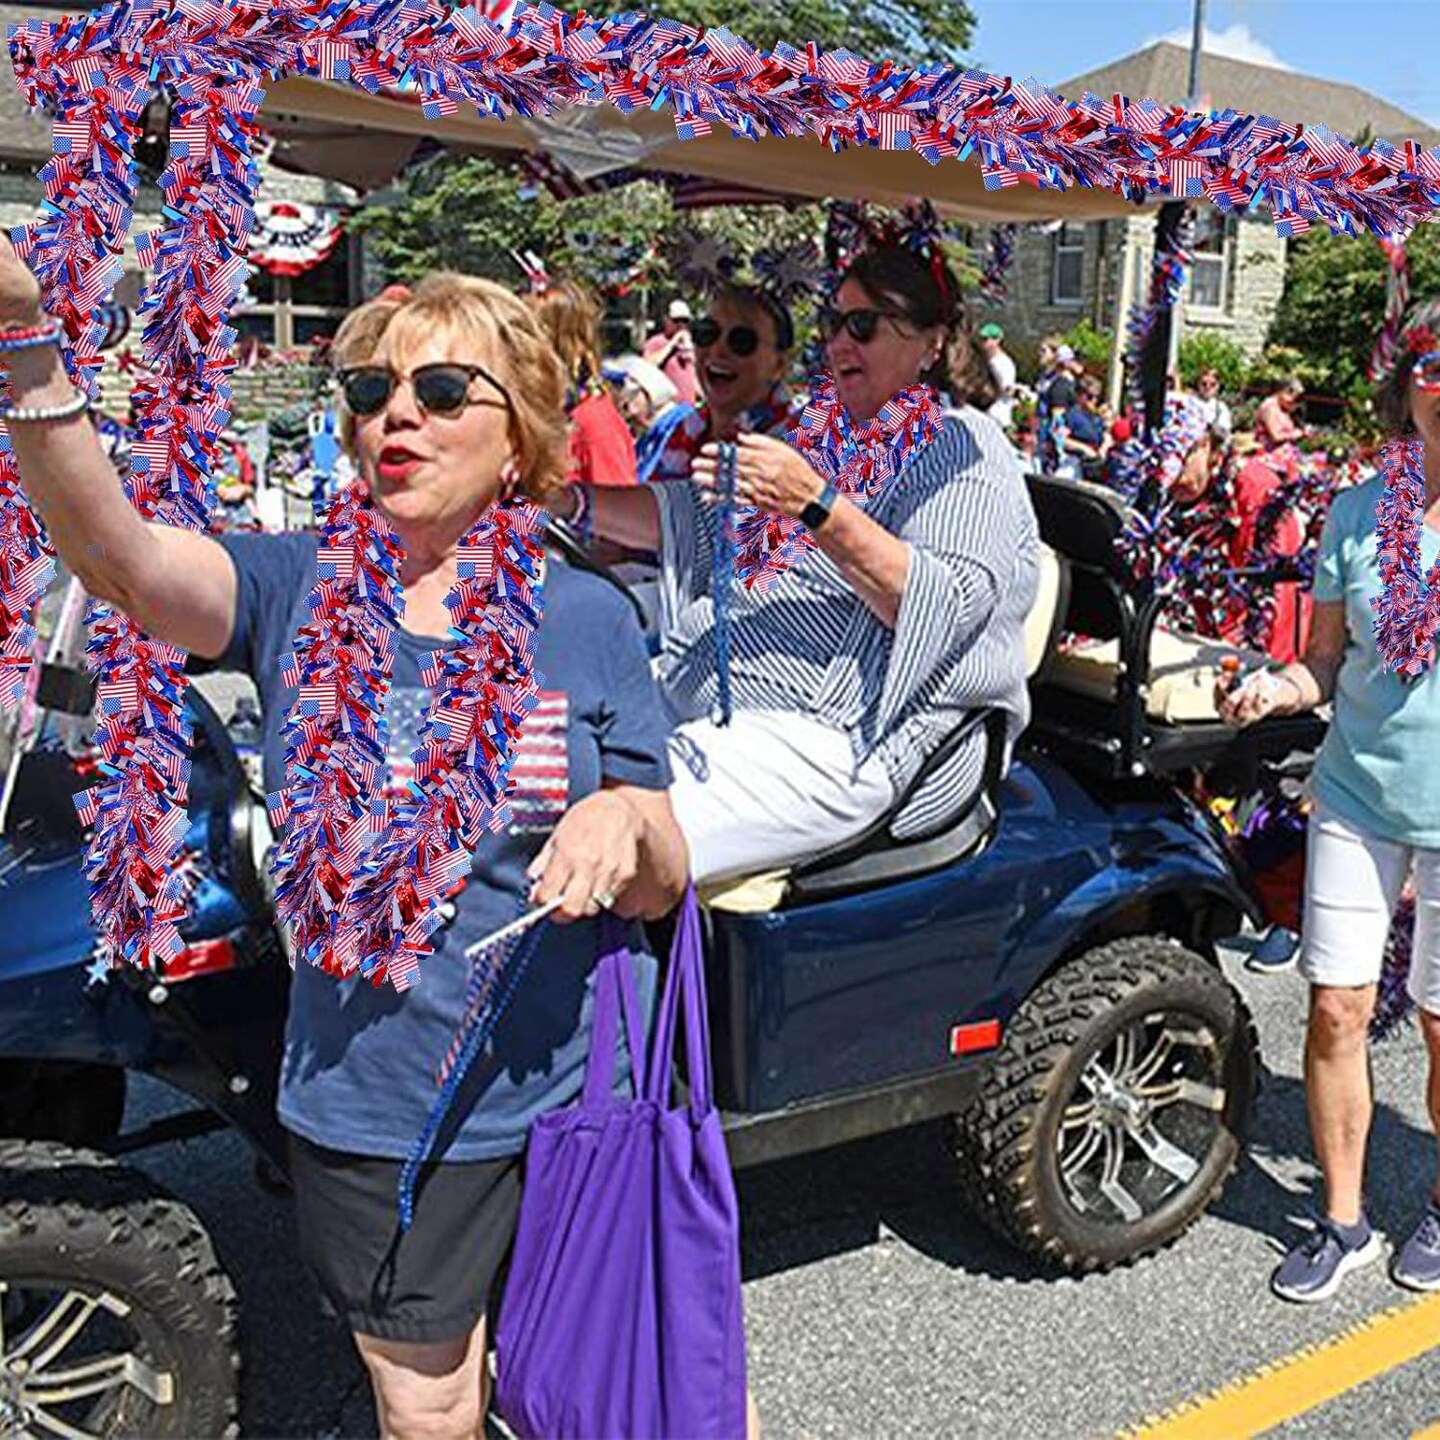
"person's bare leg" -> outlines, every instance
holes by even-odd
[[[1375,1005],[1376,985],[1348,988],[1312,986],[1305,1060],[1306,1095],[1315,1150],[1324,1176],[1326,1215],[1345,1226],[1357,1223],[1362,1213],[1365,1153],[1372,1116],[1367,1027]]]
[[[747,1440],[762,1440],[762,1430],[760,1417],[757,1405],[752,1391],[747,1388],[746,1397],[746,1428]]]
[[[469,1335],[438,1343],[398,1342],[357,1334],[355,1340],[372,1382],[381,1436],[386,1440],[478,1440],[483,1434],[487,1379],[484,1368],[485,1330],[483,1319]]]
[[[1435,1203],[1440,1205],[1440,1015],[1422,1009],[1419,1016],[1429,1055],[1428,1107],[1433,1130],[1437,1139],[1437,1178],[1431,1195]]]

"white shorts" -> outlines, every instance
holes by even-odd
[[[706,719],[684,721],[675,727],[669,744],[674,779],[670,794],[676,818],[690,848],[692,877],[699,883],[765,873],[814,855],[862,832],[893,805],[897,796],[884,764],[872,757],[855,772],[851,744],[843,731],[796,712],[736,711],[727,727]]]
[[[1408,987],[1411,997],[1423,1010],[1440,1016],[1440,850],[1417,848],[1363,833],[1318,804],[1309,821],[1300,971],[1313,984],[1338,987],[1363,987],[1379,981],[1391,918],[1413,866],[1416,895],[1416,920]]]

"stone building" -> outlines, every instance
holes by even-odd
[[[1020,234],[1001,318],[1022,358],[1048,333],[1065,332],[1084,319],[1101,330],[1115,330],[1131,299],[1146,295],[1153,247],[1154,207],[1127,219],[1047,226]],[[1268,210],[1244,217],[1228,216],[1207,202],[1196,204],[1195,261],[1183,307],[1183,333],[1206,331],[1225,336],[1253,357],[1263,349],[1283,289],[1288,241],[1276,235]],[[1322,123],[1341,134],[1440,144],[1440,131],[1355,86],[1207,54],[1201,69],[1205,105],[1273,116],[1286,122]],[[1054,86],[1067,99],[1091,92],[1154,99],[1163,104],[1185,102],[1190,52],[1181,45],[1159,42],[1116,62]]]

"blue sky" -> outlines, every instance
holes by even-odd
[[[1207,7],[1208,50],[1356,84],[1440,128],[1440,0],[1214,0]],[[969,58],[984,68],[1021,78],[1030,74],[1051,85],[1123,56],[1163,36],[1189,42],[1193,11],[1191,0],[970,0],[978,22]],[[1324,116],[1304,117],[1322,123]]]

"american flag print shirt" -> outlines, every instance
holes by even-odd
[[[514,836],[546,835],[556,827],[570,802],[571,782],[569,748],[570,703],[566,691],[541,689],[536,705],[524,722],[512,763],[509,796],[511,815],[510,834]],[[415,776],[414,753],[419,744],[418,738],[432,694],[424,687],[401,687],[392,692],[387,708],[390,725],[387,747],[389,774],[386,790],[387,798],[404,799]]]

